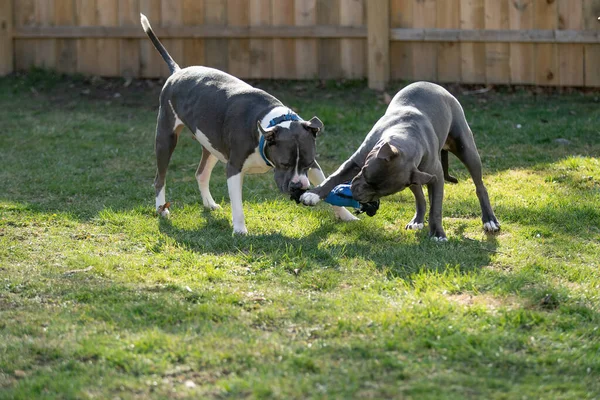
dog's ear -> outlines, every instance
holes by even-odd
[[[267,143],[269,144],[273,144],[280,129],[280,127],[279,126],[275,126],[271,128],[269,128],[265,130],[262,126],[259,119],[259,121],[257,121],[257,127],[259,131],[264,137]]]
[[[385,142],[378,151],[377,154],[377,158],[382,159],[386,161],[390,161],[392,159],[398,156],[400,153],[398,148],[388,142]]]
[[[305,129],[309,130],[316,137],[321,130],[322,130],[324,126],[322,122],[318,117],[315,116],[308,121],[302,121],[301,123]]]
[[[436,176],[414,169],[411,173],[410,182],[411,180],[411,185],[424,185],[430,183],[434,183],[436,180]]]

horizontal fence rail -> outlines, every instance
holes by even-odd
[[[109,76],[142,77],[165,77],[170,73],[141,29],[139,13],[147,15],[155,31],[175,60],[181,65],[204,65],[221,69],[241,78],[290,79],[368,79],[371,87],[382,90],[390,79],[489,84],[518,84],[552,86],[600,87],[600,0],[208,0],[0,0],[0,75],[37,66],[55,69],[61,72]]]

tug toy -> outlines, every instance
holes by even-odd
[[[351,207],[356,209],[356,214],[365,213],[371,217],[375,215],[379,207],[379,200],[365,203],[361,203],[353,198],[350,184],[340,184],[333,189],[323,201],[335,206],[346,207]],[[300,203],[300,198],[302,194],[306,192],[306,190],[300,189],[292,190],[290,199],[296,201],[296,203]]]

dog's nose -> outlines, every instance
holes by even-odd
[[[290,190],[298,190],[303,188],[303,186],[302,182],[298,181],[294,182],[290,182],[289,187]]]

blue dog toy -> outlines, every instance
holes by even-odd
[[[327,196],[324,201],[334,206],[347,207],[351,207],[356,209],[356,213],[359,214],[364,212],[369,216],[374,216],[379,208],[379,200],[362,204],[353,198],[350,184],[340,184],[333,189]],[[306,190],[299,189],[301,190],[296,190],[291,193],[291,199],[296,201],[296,203],[300,203],[300,197]]]

